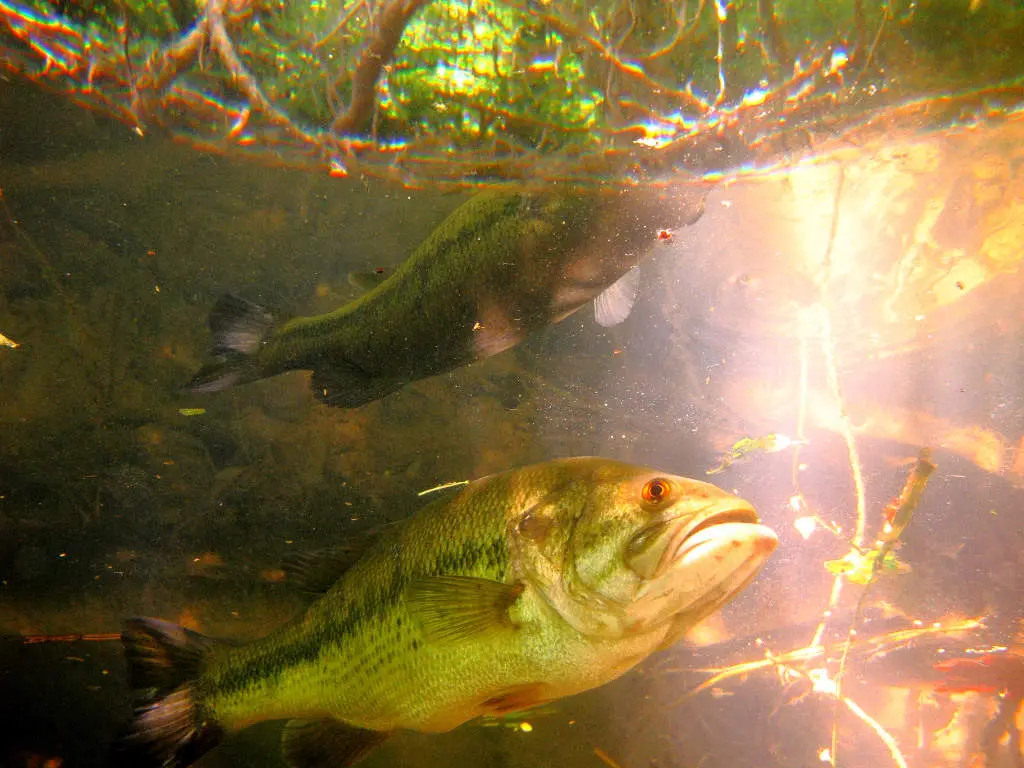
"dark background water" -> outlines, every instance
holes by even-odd
[[[699,477],[740,437],[793,432],[799,358],[794,307],[812,303],[812,282],[796,255],[803,246],[780,229],[773,188],[724,186],[711,194],[705,218],[645,266],[644,288],[634,314],[620,328],[600,329],[585,310],[506,354],[426,382],[354,411],[328,410],[311,400],[304,374],[293,374],[210,397],[179,393],[206,353],[206,312],[227,289],[303,315],[328,310],[352,297],[347,273],[397,265],[464,196],[408,190],[232,161],[128,130],[19,84],[0,81],[0,331],[21,344],[0,357],[0,766],[107,765],[107,747],[130,711],[119,644],[108,640],[25,643],[25,636],[117,632],[123,615],[156,615],[242,640],[258,636],[300,611],[304,600],[277,581],[276,569],[287,552],[355,539],[418,508],[420,489],[555,456],[601,454]],[[869,533],[877,529],[879,511],[900,489],[919,445],[933,445],[939,467],[899,553],[914,569],[873,588],[866,632],[884,633],[892,624],[987,615],[988,629],[963,643],[1008,642],[1019,614],[1024,582],[1019,443],[1023,431],[1021,308],[994,286],[965,314],[935,310],[937,328],[907,334],[904,319],[865,328],[883,315],[875,292],[850,290],[837,317],[842,374],[865,471]],[[617,682],[529,717],[533,730],[472,725],[443,736],[400,735],[366,765],[595,766],[685,766],[813,766],[828,743],[833,701],[769,670],[677,703],[701,675],[679,671],[798,648],[809,641],[832,586],[822,561],[841,557],[848,548],[820,531],[806,543],[793,528],[791,451],[758,456],[712,479],[754,502],[783,543],[756,583],[709,625],[702,650],[680,645]],[[914,752],[916,712],[936,712],[935,722],[971,721],[976,732],[991,714],[991,697],[951,698],[932,693],[937,646],[923,643],[851,668],[848,693],[878,717],[887,716],[914,765],[955,765],[947,755]],[[830,407],[822,354],[809,361],[810,412],[800,485],[821,516],[851,530],[853,491],[846,449]],[[203,765],[278,765],[275,726],[260,726],[204,759]],[[888,761],[886,747],[847,715],[840,733],[844,767]],[[849,586],[827,638],[843,639],[856,589]],[[1020,200],[1021,164],[1008,159],[1007,199]],[[886,212],[889,228],[908,235],[915,221]],[[950,653],[964,645],[942,637]],[[883,338],[865,349],[870,330]],[[948,156],[968,162],[955,144]]]

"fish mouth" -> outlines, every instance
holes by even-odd
[[[748,532],[747,526],[753,526],[768,531],[770,530],[759,525],[759,518],[753,507],[737,498],[730,508],[714,512],[687,526],[682,526],[676,531],[667,544],[657,568],[656,575],[660,575],[683,560],[693,558],[695,552],[712,542],[719,541],[725,534],[737,532]],[[719,526],[729,526],[726,530]]]
[[[695,621],[730,599],[747,585],[778,545],[778,539],[773,530],[761,524],[753,507],[739,499],[731,499],[728,506],[663,534],[664,544],[656,566],[651,569],[649,559],[646,564],[649,575],[645,576],[640,569],[633,569],[646,580],[635,597],[653,616],[671,602],[673,614],[684,611]],[[653,605],[663,606],[654,611]]]

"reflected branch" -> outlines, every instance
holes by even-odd
[[[373,36],[365,46],[355,70],[352,80],[352,94],[348,110],[335,120],[332,127],[336,133],[343,134],[357,131],[367,123],[375,110],[377,84],[384,67],[392,58],[407,25],[414,14],[431,0],[393,0],[385,4],[373,21],[375,29]]]

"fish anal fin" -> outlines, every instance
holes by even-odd
[[[483,578],[463,576],[435,576],[416,579],[407,587],[406,602],[411,614],[418,622],[427,641],[456,642],[479,637],[495,631],[509,630],[516,627],[509,617],[509,610],[522,592],[523,587],[520,583],[510,585]]]
[[[360,761],[389,737],[388,733],[351,726],[331,718],[315,719],[292,719],[285,724],[282,734],[282,751],[285,762],[292,768],[346,768]]]
[[[309,385],[315,398],[326,405],[333,407],[354,408],[381,398],[400,388],[409,381],[404,378],[386,378],[368,373],[333,359],[331,365],[320,365],[314,371]]]
[[[600,294],[596,298],[594,302],[595,321],[603,327],[609,327],[620,324],[629,316],[636,301],[639,292],[641,272],[638,266],[634,266]]]
[[[287,583],[299,590],[316,594],[326,593],[363,554],[365,547],[357,546],[346,546],[301,553],[295,553],[286,557],[281,565],[286,575]]]
[[[481,704],[481,714],[495,716],[504,715],[529,709],[545,704],[553,698],[546,683],[529,683],[512,687],[486,699]]]

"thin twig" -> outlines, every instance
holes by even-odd
[[[681,43],[687,40],[697,28],[707,0],[699,0],[698,8],[690,22],[686,21],[687,2],[683,3],[677,15],[676,30],[672,39],[661,47],[639,58],[644,61],[649,61],[670,53]]]
[[[337,23],[323,36],[314,42],[312,46],[315,49],[319,48],[326,44],[331,38],[347,25],[356,12],[366,6],[365,0],[356,0],[356,2],[352,3],[345,11]]]

